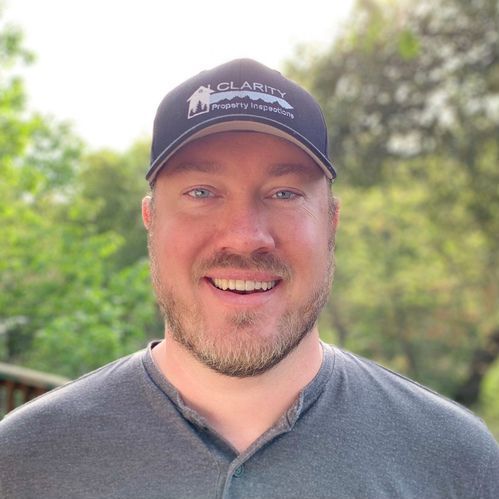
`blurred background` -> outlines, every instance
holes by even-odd
[[[331,299],[321,318],[322,339],[375,360],[418,381],[475,410],[499,437],[499,5],[496,0],[358,0],[335,2],[308,0],[306,6],[256,0],[238,7],[226,0],[210,4],[202,2],[120,1],[9,0],[0,6],[0,362],[73,378],[144,346],[163,332],[149,280],[145,234],[140,219],[140,200],[148,188],[144,178],[147,167],[152,119],[162,96],[189,76],[236,57],[253,57],[298,81],[320,100],[330,129],[330,152],[339,174],[334,190],[342,204],[342,218],[337,240],[337,271]]]

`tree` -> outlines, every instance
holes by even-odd
[[[74,135],[68,125],[26,110],[26,98],[22,81],[16,74],[17,65],[30,62],[32,58],[23,47],[21,32],[13,27],[0,27],[0,221],[2,240],[0,247],[0,359],[74,377],[145,345],[149,337],[161,334],[161,322],[156,311],[147,270],[145,231],[139,230],[140,200],[144,183],[138,174],[146,162],[145,145],[138,144],[122,155],[104,151],[86,155],[81,140]]]
[[[124,243],[115,256],[116,268],[121,268],[147,256],[146,233],[142,223],[140,206],[142,198],[145,194],[147,185],[144,180],[146,168],[148,163],[149,147],[145,141],[140,141],[132,145],[128,150],[121,154],[111,151],[99,151],[89,154],[82,158],[81,169],[75,183],[75,194],[73,198],[74,205],[86,206],[79,211],[86,213],[86,222],[96,234],[101,234],[112,231],[120,235],[123,239]]]
[[[332,156],[338,167],[339,178],[337,191],[343,200],[343,220],[338,237],[338,262],[337,279],[330,306],[324,318],[332,336],[348,347],[374,357],[470,405],[477,401],[482,378],[497,357],[495,346],[499,328],[498,304],[499,300],[499,179],[497,138],[499,134],[499,37],[498,33],[499,5],[493,0],[442,0],[437,8],[428,0],[395,3],[377,0],[359,0],[343,35],[325,52],[302,48],[287,69],[317,96],[326,112]],[[428,364],[429,355],[439,360]]]
[[[325,110],[330,133],[331,150],[344,178],[358,185],[369,185],[381,181],[382,165],[385,158],[405,158],[434,153],[444,153],[472,168],[482,141],[496,139],[499,120],[498,96],[499,88],[499,42],[497,31],[499,8],[495,0],[441,0],[437,9],[431,0],[389,2],[382,0],[359,0],[348,25],[349,29],[333,45],[330,50],[320,53],[304,48],[288,66],[288,71],[307,85],[318,98]]]
[[[30,321],[27,312],[32,306],[31,286],[44,288],[47,279],[43,274],[43,264],[42,247],[39,242],[46,235],[47,223],[45,213],[50,207],[58,191],[69,182],[75,167],[75,162],[80,146],[64,125],[54,125],[40,116],[26,112],[26,97],[22,81],[16,74],[17,67],[32,62],[33,56],[22,46],[22,33],[14,27],[1,25],[0,30],[0,175],[0,214],[2,230],[2,242],[0,250],[0,330],[4,336],[4,355],[8,358],[17,354],[29,343],[31,335],[28,331]],[[56,143],[61,145],[56,151],[47,145]],[[50,169],[47,168],[50,158]]]
[[[490,369],[488,369],[483,381],[481,388],[480,400],[481,404],[480,404],[482,416],[486,419],[487,423],[497,439],[499,439],[499,399],[497,395],[499,392],[499,362],[496,361]]]

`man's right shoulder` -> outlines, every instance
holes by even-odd
[[[108,402],[124,395],[124,389],[132,383],[141,366],[142,350],[126,357],[121,358],[82,376],[77,379],[48,392],[24,404],[6,415],[0,423],[0,446],[19,439],[24,439],[35,432],[48,431],[52,428],[61,428],[77,419],[81,420],[82,415],[95,413],[97,408],[102,408]]]

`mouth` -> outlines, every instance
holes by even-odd
[[[237,294],[244,294],[265,293],[276,287],[280,282],[279,280],[263,281],[232,279],[216,278],[207,278],[208,282],[214,287],[220,290]]]

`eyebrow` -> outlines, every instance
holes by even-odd
[[[277,164],[273,165],[270,169],[270,175],[277,177],[291,174],[300,175],[310,176],[311,172],[310,167],[304,164],[300,163],[284,163],[282,164]]]
[[[188,172],[194,172],[215,173],[220,172],[222,169],[221,165],[216,163],[210,162],[182,162],[177,164],[169,166],[167,169],[169,174],[174,174]]]

